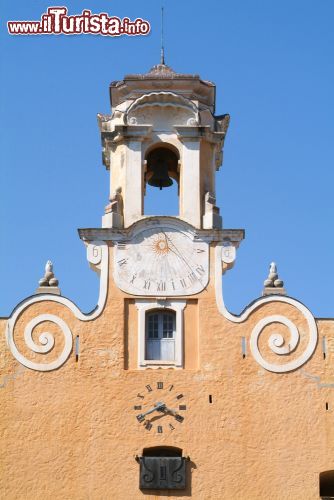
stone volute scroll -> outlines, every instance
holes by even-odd
[[[72,326],[79,321],[86,322],[91,321],[100,316],[105,307],[108,288],[108,248],[106,242],[97,240],[87,241],[83,238],[85,244],[87,248],[87,259],[91,268],[100,275],[100,291],[97,306],[91,313],[85,314],[70,300],[60,295],[60,290],[57,294],[58,280],[54,277],[52,261],[48,261],[45,267],[45,274],[39,281],[40,286],[34,295],[23,300],[13,311],[7,322],[6,333],[6,340],[12,354],[18,362],[29,369],[44,372],[55,370],[61,367],[69,359],[73,346],[73,337]],[[56,313],[50,314],[50,303],[59,305]]]
[[[275,373],[286,373],[298,369],[311,358],[316,348],[318,340],[317,324],[310,310],[300,302],[286,295],[283,282],[278,276],[276,263],[271,263],[268,277],[265,281],[263,296],[253,302],[239,315],[231,314],[225,306],[222,291],[222,282],[221,261],[229,260],[230,252],[227,245],[228,252],[227,259],[224,255],[226,250],[223,242],[216,246],[216,300],[218,308],[225,318],[234,323],[242,323],[251,320],[253,314],[257,315],[261,309],[262,319],[257,320],[251,330],[249,338],[250,351],[255,361],[266,370]],[[277,305],[277,312],[274,310]]]

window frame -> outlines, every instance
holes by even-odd
[[[174,357],[173,362],[175,359],[175,350],[176,328],[176,312],[168,308],[162,308],[146,311],[146,337],[145,348],[146,358],[152,361],[155,358],[149,358],[148,354],[150,350],[148,345],[151,341],[152,346],[156,343],[159,347],[159,357],[154,360],[163,360],[160,356],[163,349],[164,342],[171,343],[172,341]]]
[[[183,311],[186,305],[186,300],[154,300],[136,299],[135,303],[138,310],[138,368],[143,369],[150,367],[158,368],[161,367],[168,367],[183,368]],[[162,310],[164,309],[169,310],[175,313],[175,356],[174,360],[146,360],[146,318],[148,312],[154,312],[154,310]]]

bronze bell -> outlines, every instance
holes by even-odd
[[[177,173],[178,159],[176,155],[172,150],[162,146],[154,149],[147,155],[147,183],[154,187],[159,187],[161,191],[162,187],[168,187],[173,185],[173,180],[171,179],[170,174]]]
[[[168,162],[166,158],[162,157],[158,157],[153,160],[155,160],[151,166],[152,172],[153,170],[153,175],[148,179],[148,184],[154,187],[159,187],[160,191],[164,187],[170,187],[173,183],[172,179],[168,176]]]

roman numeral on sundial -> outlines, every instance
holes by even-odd
[[[180,281],[182,287],[185,288],[186,287],[186,283],[184,278],[181,278]]]
[[[187,276],[190,282],[193,283],[197,281],[197,278],[194,272],[192,272]]]
[[[201,276],[205,274],[205,270],[203,266],[201,265],[200,265],[196,267],[196,272]]]
[[[121,242],[117,242],[117,248],[120,250],[125,250],[127,245],[127,241],[119,241]]]
[[[144,280],[144,284],[143,288],[149,290],[150,288],[151,283],[150,280]]]
[[[121,267],[127,264],[127,259],[123,258],[125,259],[122,259],[116,262],[119,264],[120,268]]]
[[[166,289],[166,283],[161,281],[158,283],[157,284],[157,291],[165,291]]]

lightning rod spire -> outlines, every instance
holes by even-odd
[[[160,64],[165,65],[165,61],[164,46],[164,7],[161,7],[161,53]]]

